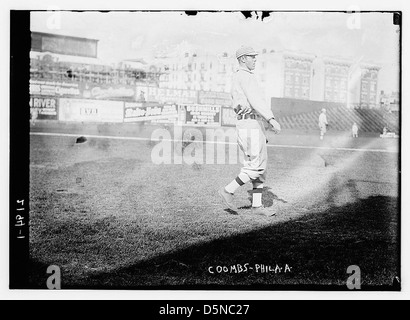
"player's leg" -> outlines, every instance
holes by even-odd
[[[259,121],[251,120],[248,124],[248,128],[242,132],[244,133],[239,137],[245,137],[247,138],[240,141],[238,141],[240,146],[242,146],[244,153],[244,164],[241,170],[240,176],[249,176],[249,180],[254,180],[260,178],[264,173],[267,167],[267,156],[266,141],[266,137],[261,128],[258,122]]]
[[[263,182],[259,179],[257,179],[252,181],[253,190],[252,191],[252,207],[255,208],[260,207],[262,206],[262,202],[263,186],[264,188]]]
[[[324,138],[324,137],[326,130],[325,126],[322,125],[320,128],[320,140],[323,140]]]
[[[236,207],[234,203],[234,193],[243,185],[251,180],[250,176],[245,172],[241,171],[229,184],[224,187],[220,188],[218,192],[228,207],[233,210],[236,210]],[[237,138],[239,147],[243,153],[244,157],[245,166],[248,160],[249,162],[250,154],[250,132],[246,125],[245,120],[237,123]]]
[[[239,147],[243,154],[244,158],[244,166],[247,166],[247,163],[251,160],[251,156],[252,150],[251,151],[252,144],[251,137],[252,133],[252,129],[246,127],[246,123],[242,123],[247,120],[243,120],[237,126],[237,137]],[[229,193],[234,194],[237,189],[243,185],[251,180],[251,177],[245,171],[241,170],[237,177],[230,182],[226,187],[225,185],[225,190]]]

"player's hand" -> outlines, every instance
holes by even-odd
[[[239,115],[248,113],[253,109],[249,106],[245,106],[239,105],[237,106],[240,107],[238,112],[236,113]]]
[[[279,123],[274,119],[270,119],[269,122],[269,123],[272,127],[272,129],[275,133],[279,133],[281,131],[281,127]]]

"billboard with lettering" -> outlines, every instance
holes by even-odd
[[[29,103],[31,113],[37,115],[36,119],[45,120],[58,120],[58,99],[54,97],[40,96],[31,96]]]
[[[71,82],[62,82],[50,81],[36,80],[30,79],[29,91],[30,95],[50,96],[57,97],[62,97],[66,96],[75,97],[82,97],[82,92],[79,83]]]
[[[136,91],[135,87],[129,85],[113,84],[112,85],[108,84],[100,84],[92,83],[87,82],[87,83],[80,83],[80,89],[82,93],[83,98],[97,99],[106,100],[114,100],[135,101],[139,98],[136,95]]]
[[[82,99],[60,98],[59,105],[59,114],[58,119],[62,121],[98,122],[123,122],[124,108],[124,102],[120,101],[90,100],[92,99]]]
[[[67,97],[91,99],[126,101],[137,101],[140,97],[136,96],[136,90],[135,86],[118,84],[101,84],[90,82],[80,82],[60,81],[47,81],[30,79],[30,95],[42,95],[60,97]]]
[[[128,103],[126,102],[124,106],[124,122],[132,122],[147,121],[154,122],[171,123],[175,122],[178,118],[178,106],[174,104],[145,103]]]
[[[185,124],[189,125],[200,126],[221,126],[221,106],[211,105],[200,105],[196,104],[194,105],[184,105],[182,106],[184,110],[185,114]]]

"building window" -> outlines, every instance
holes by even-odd
[[[287,86],[285,88],[285,97],[291,97],[291,87]]]

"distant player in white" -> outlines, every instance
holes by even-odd
[[[353,138],[357,138],[358,136],[358,127],[356,123],[354,123],[352,127],[352,134]]]
[[[326,113],[326,109],[323,108],[321,113],[319,116],[319,123],[318,123],[320,130],[320,138],[322,141],[327,130],[327,126],[328,124]]]

